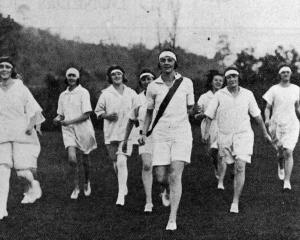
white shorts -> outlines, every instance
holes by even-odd
[[[218,142],[219,154],[225,162],[229,164],[233,163],[238,159],[239,159],[248,163],[251,163],[251,158],[253,151],[254,135],[252,131],[246,131],[241,133],[235,134],[218,134]]]
[[[294,128],[285,128],[278,126],[275,121],[271,121],[268,129],[271,137],[272,138],[272,142],[275,148],[277,149],[281,147],[288,149],[293,151],[298,141],[299,133],[299,124],[294,124],[296,125],[292,127]]]
[[[183,161],[187,163],[190,163],[192,146],[192,142],[184,141],[181,142],[177,141],[166,141],[164,142],[153,142],[152,163],[153,166],[155,166],[170,165],[172,161],[177,161],[175,160]]]
[[[24,143],[10,142],[6,142],[4,143],[0,143],[0,164],[5,164],[12,168],[19,170],[34,168],[37,168],[37,161],[40,151],[40,145],[38,144]]]

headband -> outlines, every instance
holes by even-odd
[[[224,75],[225,75],[225,77],[229,76],[230,75],[239,75],[239,72],[237,70],[231,69],[227,71],[226,71]]]
[[[12,68],[13,68],[13,66],[10,62],[2,61],[1,63],[0,61],[0,65],[2,63],[6,63],[8,65]]]
[[[111,71],[110,74],[112,74],[118,72],[124,74],[120,69],[115,69]]]
[[[286,66],[284,66],[279,69],[279,74],[281,74],[283,72],[287,72],[291,73],[292,72],[290,67]]]
[[[164,57],[170,57],[173,58],[176,62],[177,60],[176,55],[172,52],[170,51],[164,51],[160,53],[159,58],[160,59]]]
[[[142,73],[139,78],[141,79],[142,78],[145,76],[150,76],[154,78],[154,75],[151,73]]]
[[[66,77],[70,74],[74,74],[78,79],[80,76],[80,74],[78,70],[74,68],[69,68],[66,72]]]

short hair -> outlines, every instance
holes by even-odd
[[[142,69],[142,70],[139,75],[139,76],[144,73],[149,73],[153,75],[154,79],[156,79],[156,75],[155,74],[152,70],[148,68],[146,68]],[[141,78],[140,80],[140,76],[138,81],[140,82]],[[143,78],[146,77],[145,75]]]
[[[209,70],[209,71],[206,75],[207,78],[206,87],[207,90],[212,90],[212,82],[215,76],[220,76],[224,78],[223,75],[224,74],[222,74],[217,70],[211,69],[213,70]],[[226,81],[223,81],[223,85],[222,87],[224,86],[225,82]]]
[[[113,83],[111,77],[111,73],[112,71],[117,69],[121,71],[123,74],[123,83],[124,83],[128,82],[127,78],[125,76],[125,71],[121,66],[117,65],[114,65],[110,66],[107,70],[106,74],[107,78],[107,81],[111,84]]]
[[[0,59],[0,63],[6,62],[10,63],[13,67],[12,66],[11,76],[12,78],[16,78],[17,76],[17,74],[15,64],[11,57],[7,56],[1,56]]]
[[[174,69],[177,69],[178,67],[178,57],[176,53],[173,49],[169,48],[167,48],[163,49],[161,52],[160,50],[159,56],[162,52],[167,51],[169,51],[175,54],[175,55],[177,59],[175,62],[174,67]],[[159,59],[158,60],[158,68],[161,69]]]

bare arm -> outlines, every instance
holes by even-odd
[[[265,123],[268,128],[270,120],[270,119],[272,107],[273,106],[267,103],[264,113],[265,117]]]
[[[206,117],[205,120],[207,124],[206,125],[203,136],[202,141],[203,143],[207,143],[209,136],[209,130],[211,125],[212,119],[206,116],[204,117]]]
[[[258,115],[260,116],[254,117],[254,119],[259,126],[261,130],[263,133],[264,138],[269,142],[271,142],[271,138],[268,133],[266,129],[265,125],[261,116],[262,115]]]
[[[295,109],[298,120],[300,121],[300,103],[298,99],[295,103]],[[300,97],[299,98],[300,100]]]

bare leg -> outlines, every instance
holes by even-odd
[[[245,180],[245,172],[246,162],[237,159],[234,166],[235,170],[234,183],[234,192],[233,199],[232,203],[237,205],[237,211],[232,211],[234,212],[238,212],[238,209],[239,199],[242,192]]]
[[[176,222],[177,213],[182,193],[182,171],[183,173],[185,163],[182,161],[172,161],[170,167],[170,195],[171,209],[169,217],[169,222]]]
[[[118,194],[118,198],[116,204],[119,205],[124,205],[125,201],[125,197],[127,190],[127,180],[128,176],[127,161],[127,156],[123,154],[119,154],[117,157],[117,166],[118,172],[117,170],[118,184],[119,189]]]
[[[218,184],[218,189],[224,190],[224,180],[226,173],[227,165],[223,158],[221,157],[219,157],[218,166],[218,173],[219,177]]]
[[[145,153],[144,153],[141,155],[143,163],[142,175],[142,179],[144,187],[146,198],[146,203],[152,203],[152,185],[153,181],[152,166],[152,158],[151,154]]]
[[[85,178],[85,184],[87,184],[90,180],[90,167],[91,165],[90,158],[89,154],[83,154],[83,163]]]
[[[11,171],[10,167],[4,164],[0,164],[0,220],[7,216],[7,203],[9,191],[9,182]]]
[[[71,169],[71,174],[73,174],[74,188],[79,190],[79,168],[76,153],[76,147],[71,146],[69,147],[68,148],[68,159]]]
[[[290,181],[291,175],[293,168],[293,162],[294,164],[293,157],[293,151],[288,149],[284,149],[283,156],[284,156],[285,164],[285,172],[284,185],[284,189],[291,189]]]

